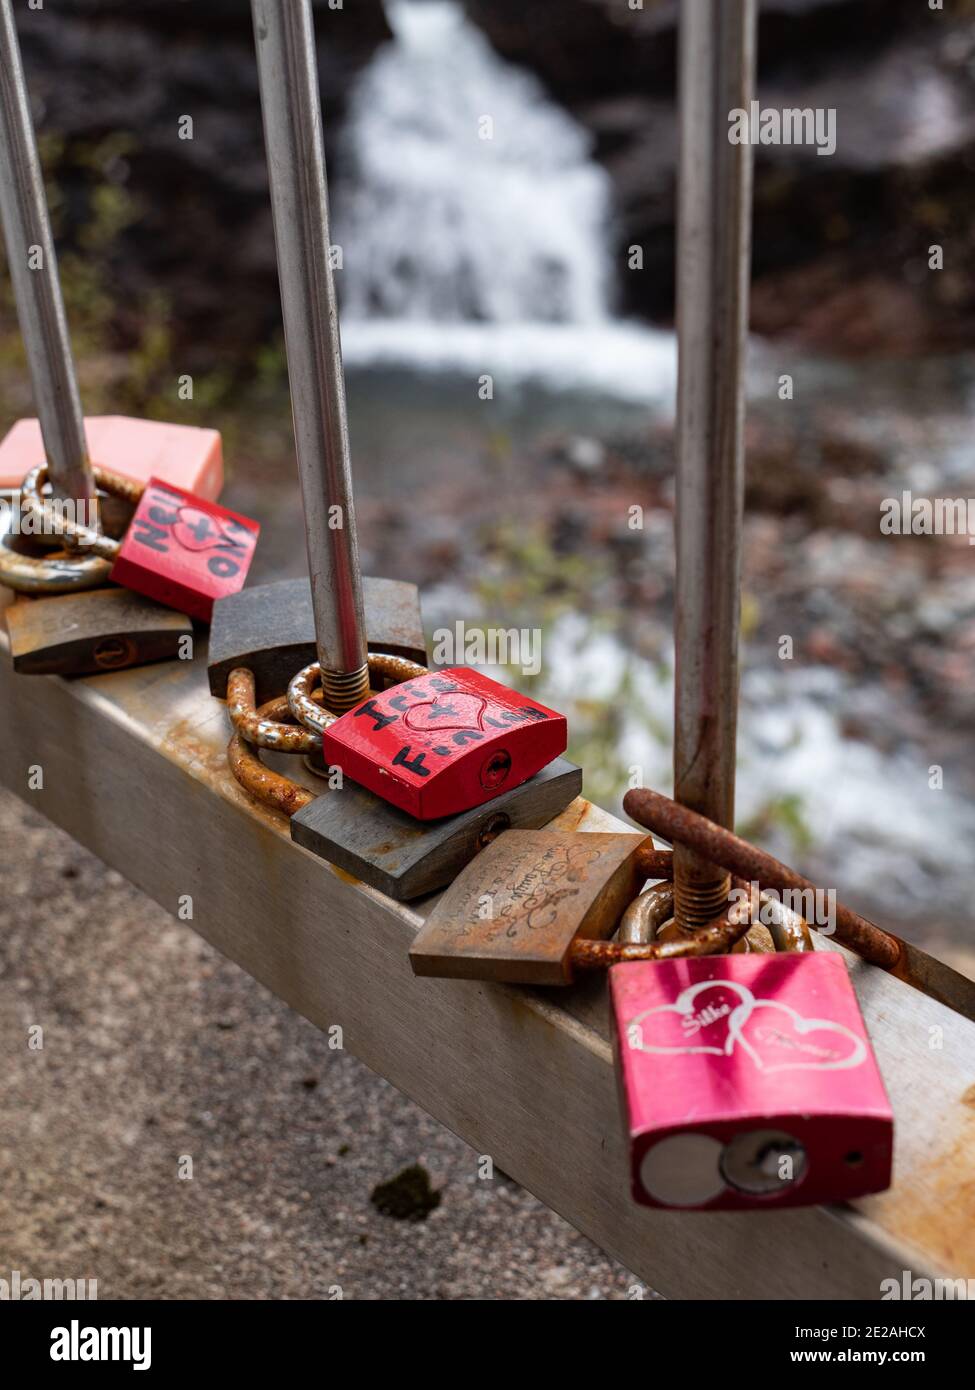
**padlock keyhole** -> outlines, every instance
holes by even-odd
[[[481,785],[486,790],[492,790],[501,786],[509,775],[512,765],[512,756],[507,750],[501,749],[493,753],[487,758],[482,766],[480,774]]]
[[[124,637],[113,637],[105,638],[98,642],[94,649],[93,656],[96,664],[103,669],[117,669],[131,663],[135,655],[132,642]]]

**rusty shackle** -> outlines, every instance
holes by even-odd
[[[235,668],[227,678],[227,711],[236,732],[253,745],[274,751],[301,754],[321,754],[321,732],[340,717],[323,707],[322,697],[313,694],[320,675],[318,663],[312,663],[297,674],[291,681],[287,695],[269,703],[275,705],[276,713],[266,712],[267,706],[258,711],[255,706],[255,681],[253,673],[246,667]],[[405,658],[380,653],[369,655],[368,664],[371,678],[382,678],[396,683],[427,672],[425,668]],[[295,722],[285,722],[290,715]]]
[[[648,889],[633,900],[623,914],[615,942],[578,938],[572,945],[571,962],[575,969],[598,969],[621,963],[650,960],[671,960],[697,956],[725,954],[730,951],[758,920],[760,907],[773,901],[738,878],[732,877],[732,890],[736,895],[734,900],[729,899],[722,913],[703,926],[665,942],[656,940],[658,929],[674,915],[674,892],[672,883],[662,883]],[[777,951],[809,952],[814,949],[808,926],[799,914],[777,903],[780,910],[768,927]]]
[[[8,536],[12,527],[12,510],[6,507],[0,522],[0,583],[16,592],[39,595],[63,594],[100,587],[108,582],[113,561],[119,551],[119,542],[64,515],[60,508],[44,496],[49,470],[47,462],[37,465],[25,476],[20,489],[22,503],[46,532],[61,537],[66,545],[63,551],[39,557],[21,553],[11,547]],[[96,466],[93,470],[95,482],[102,491],[136,506],[144,490],[144,484]],[[78,553],[77,546],[84,547],[84,553]]]
[[[318,663],[312,663],[297,674],[290,683],[288,695],[276,697],[257,708],[255,704],[255,677],[247,667],[234,668],[227,680],[227,710],[235,731],[227,750],[228,764],[237,782],[252,796],[290,817],[313,801],[317,795],[291,779],[268,768],[260,760],[256,748],[296,754],[321,754],[322,731],[340,717],[325,709],[314,692],[320,674]],[[368,656],[370,678],[396,683],[427,673],[427,669],[407,659],[383,653]]]
[[[110,562],[96,555],[80,555],[62,550],[40,556],[25,554],[12,548],[13,508],[3,507],[0,511],[0,584],[18,593],[42,596],[72,593],[99,587],[107,582],[111,566]]]
[[[770,855],[707,818],[650,789],[639,788],[628,791],[623,802],[625,812],[643,827],[672,842],[688,846],[708,861],[729,870],[747,881],[756,881],[765,889],[819,892],[813,883]],[[844,905],[836,903],[834,939],[867,960],[888,970],[895,969],[901,961],[902,945],[898,939]]]
[[[51,532],[64,538],[69,545],[83,546],[89,554],[108,561],[114,560],[120,549],[119,541],[63,515],[58,507],[43,496],[43,489],[48,480],[48,464],[42,463],[37,465],[26,475],[21,486],[23,501],[35,517]],[[94,481],[101,490],[134,506],[138,504],[145,490],[145,484],[100,467],[93,466]]]

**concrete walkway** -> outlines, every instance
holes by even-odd
[[[5,883],[0,926],[0,1277],[98,1278],[98,1298],[332,1298],[403,1299],[622,1299],[647,1294],[638,1281],[504,1175],[479,1180],[476,1153],[349,1055],[329,1050],[326,1038],[196,936],[20,802],[3,793],[0,808]],[[419,1162],[442,1198],[425,1220],[383,1216],[369,1200],[374,1187]],[[33,1025],[43,1027],[43,1049],[27,1045]]]

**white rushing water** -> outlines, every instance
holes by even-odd
[[[906,747],[894,754],[844,735],[835,714],[852,694],[848,676],[820,666],[793,672],[774,668],[745,670],[742,678],[739,722],[737,812],[740,825],[783,799],[795,800],[809,841],[801,855],[813,857],[823,876],[835,867],[865,900],[884,905],[900,918],[921,913],[935,901],[939,912],[970,917],[969,847],[975,834],[975,806],[947,789],[934,791],[929,787],[929,760],[919,748]],[[657,668],[627,652],[612,633],[598,631],[582,614],[560,618],[546,638],[543,688],[532,693],[568,713],[575,736],[584,735],[587,720],[606,718],[602,710],[613,710],[618,720],[617,750],[621,766],[640,769],[638,781],[666,792],[672,787],[673,653]],[[798,852],[789,832],[782,826],[769,846],[791,862]],[[886,695],[878,689],[859,692],[882,719]]]
[[[386,0],[395,42],[382,46],[361,78],[349,104],[343,176],[336,185],[336,229],[344,260],[341,281],[344,354],[349,364],[398,363],[434,371],[486,372],[504,378],[540,378],[559,389],[585,388],[646,402],[672,400],[675,383],[674,336],[617,320],[612,314],[610,247],[611,190],[607,173],[591,158],[588,134],[547,97],[535,77],[503,61],[454,0]]]

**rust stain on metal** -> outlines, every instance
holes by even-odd
[[[332,863],[330,866],[334,874],[343,881],[353,886],[361,886],[362,881],[352,874],[336,865]]]
[[[578,830],[589,817],[594,808],[591,803],[581,797],[577,797],[559,815],[553,822],[551,828],[566,831]]]
[[[975,1145],[975,1115],[965,1115],[961,1127],[947,1149],[939,1149],[931,1160],[910,1174],[909,1193],[898,1202],[896,1225],[898,1237],[923,1251],[927,1260],[935,1258],[946,1273],[954,1277],[970,1277],[975,1271],[975,1173],[971,1158]]]
[[[205,771],[209,777],[219,777],[226,774],[226,763],[222,748],[216,746],[202,737],[192,719],[180,718],[167,730],[162,742],[162,751],[174,753],[179,762],[185,764],[192,763]]]

